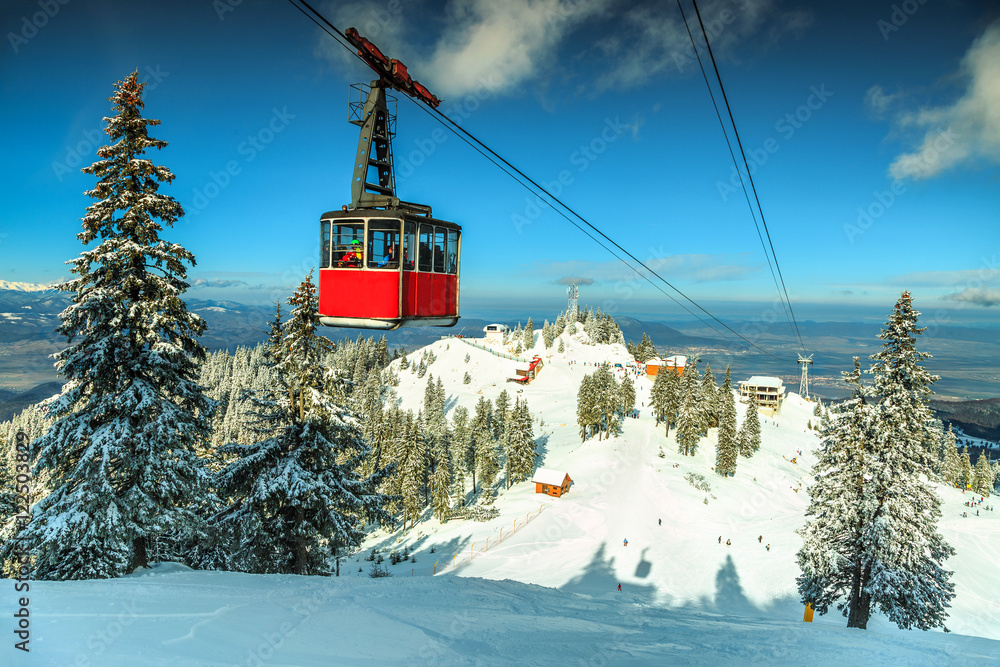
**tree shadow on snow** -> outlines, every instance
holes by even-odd
[[[680,609],[709,612],[725,615],[753,617],[786,617],[790,620],[801,616],[801,605],[798,599],[793,597],[786,597],[774,599],[767,604],[759,605],[751,601],[744,592],[736,566],[731,556],[727,555],[725,561],[716,573],[714,597],[702,596],[699,600],[678,606]]]
[[[607,547],[606,543],[602,543],[582,573],[558,588],[561,590],[596,597],[607,597],[611,595],[618,595],[617,586],[621,583],[623,592],[632,602],[637,597],[645,601],[651,602],[655,599],[656,591],[655,586],[621,582],[615,573],[613,568],[614,558],[606,554]],[[616,547],[624,550],[628,547]]]

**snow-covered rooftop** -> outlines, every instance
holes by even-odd
[[[748,380],[740,382],[746,385],[760,387],[771,387],[778,388],[783,386],[783,382],[780,378],[768,376],[753,376]]]
[[[538,468],[535,473],[532,480],[534,482],[548,485],[561,486],[567,475],[566,472],[543,468]]]

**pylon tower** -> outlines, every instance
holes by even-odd
[[[809,400],[808,387],[808,368],[813,362],[811,354],[807,358],[800,355],[798,357],[798,362],[802,367],[799,391],[799,395]]]

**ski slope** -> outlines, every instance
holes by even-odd
[[[501,515],[489,522],[454,520],[443,524],[429,515],[404,533],[375,531],[358,554],[343,563],[341,578],[252,575],[193,571],[169,563],[116,581],[32,582],[31,657],[5,647],[12,664],[162,665],[507,664],[560,660],[575,664],[771,664],[1000,665],[1000,513],[971,510],[963,504],[971,495],[941,487],[944,515],[939,528],[958,553],[949,562],[957,592],[947,625],[951,633],[902,631],[875,613],[867,631],[850,630],[836,611],[807,624],[795,590],[796,558],[817,438],[806,427],[814,405],[791,393],[776,420],[762,416],[762,446],[752,459],[740,458],[735,478],[714,475],[715,429],[702,441],[696,457],[681,456],[644,407],[613,439],[581,442],[575,423],[576,394],[581,378],[602,361],[629,364],[624,347],[584,345],[581,334],[564,338],[565,354],[535,346],[546,362],[536,381],[524,387],[506,381],[520,365],[451,337],[428,346],[437,357],[427,374],[443,378],[449,411],[462,404],[472,410],[481,396],[493,399],[503,390],[527,400],[536,421],[540,466],[568,472],[575,483],[562,499],[536,494],[530,482],[500,491],[495,504]],[[420,409],[427,380],[401,370],[398,397],[403,408]],[[383,549],[392,578],[370,579],[365,557],[372,548]],[[389,549],[411,550],[416,561],[388,565]],[[648,403],[651,380],[636,377],[637,405]],[[711,491],[697,490],[684,478],[688,472],[703,475]],[[9,592],[0,611],[9,620],[17,602]],[[713,369],[720,384],[724,369]],[[467,370],[473,382],[461,383]]]

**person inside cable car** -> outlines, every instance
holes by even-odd
[[[345,266],[352,267],[357,267],[361,266],[362,260],[362,249],[359,240],[353,240],[350,245],[348,251],[343,257],[342,261]]]
[[[380,267],[397,268],[398,266],[396,252],[396,247],[394,244],[390,244],[386,254],[377,266]]]

